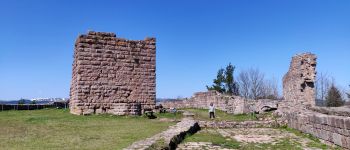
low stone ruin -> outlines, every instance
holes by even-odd
[[[217,109],[236,114],[254,112],[268,108],[273,109],[277,108],[277,110],[274,114],[279,116],[278,120],[255,121],[238,122],[222,121],[199,121],[199,125],[202,127],[211,128],[228,128],[251,127],[269,127],[285,125],[303,132],[308,133],[329,143],[335,144],[345,149],[350,149],[350,107],[327,108],[317,107],[315,105],[315,89],[314,85],[316,74],[316,55],[309,53],[304,53],[293,56],[289,70],[283,79],[283,88],[284,100],[280,101],[264,100],[248,100],[240,97],[224,95],[214,91],[203,92],[195,93],[193,97],[183,100],[163,102],[161,104],[166,107],[187,108],[202,108],[207,109],[210,103],[214,103]]]
[[[315,69],[316,67],[316,55],[309,53],[303,53],[305,54],[300,54],[293,57],[290,68],[288,72],[283,79],[283,91],[285,100],[280,102],[279,107],[277,112],[288,126],[309,134],[326,141],[340,146],[344,148],[350,149],[350,117],[348,116],[349,108],[342,107],[336,108],[320,108],[315,106],[315,90],[314,85],[316,73]]]
[[[178,144],[182,142],[186,136],[196,133],[200,128],[199,124],[194,120],[191,118],[183,118],[182,120],[175,125],[171,126],[166,130],[151,137],[143,140],[137,141],[132,144],[126,148],[122,149],[125,150],[143,150],[156,149],[151,147],[155,145],[161,141],[163,145],[159,145],[158,144],[157,149],[168,150],[174,150],[176,149]]]
[[[213,103],[216,109],[224,111],[231,114],[241,114],[253,112],[261,113],[272,109],[277,109],[278,100],[263,99],[259,100],[254,100],[246,99],[242,97],[238,96],[234,96],[222,94],[216,91],[208,91],[206,92],[198,92],[194,94],[191,98],[182,100],[169,101],[161,102],[162,106],[166,108],[193,108],[206,109],[209,107],[210,103]]]
[[[116,37],[115,33],[97,32],[90,31],[86,34],[80,35],[77,39],[75,44],[73,68],[72,78],[70,92],[70,113],[79,115],[107,113],[118,115],[140,115],[144,110],[155,108],[156,91],[156,75],[155,71],[156,67],[156,43],[155,38],[145,38],[145,40],[129,40]]]
[[[80,115],[106,113],[117,115],[138,115],[147,110],[153,109],[155,105],[156,93],[155,89],[156,85],[155,61],[156,53],[156,43],[155,38],[147,38],[143,40],[134,41],[116,37],[115,33],[95,32],[90,32],[87,34],[80,35],[76,41],[75,46],[72,79],[70,93],[70,113]],[[201,122],[200,126],[225,128],[230,127],[254,127],[262,125],[270,126],[286,124],[291,127],[342,147],[350,149],[350,123],[349,108],[344,107],[340,108],[320,108],[315,106],[315,90],[314,85],[316,74],[316,55],[309,53],[306,53],[293,56],[289,70],[283,79],[283,92],[285,100],[281,101],[269,100],[250,100],[237,96],[232,96],[221,94],[215,91],[201,92],[195,93],[193,97],[183,100],[162,102],[161,104],[167,108],[173,107],[178,108],[196,108],[207,109],[210,103],[214,103],[217,109],[234,114],[238,114],[256,112],[260,113],[269,110],[277,109],[275,114],[280,116],[279,121],[251,122],[245,122],[241,123],[233,122]],[[174,130],[170,130],[174,135],[168,138],[169,133],[166,131],[158,136],[166,139],[168,143],[171,143],[173,137],[183,136],[195,123],[192,119],[191,121],[184,121],[186,125],[178,124]],[[143,147],[145,142],[141,142],[134,145]],[[145,143],[150,143],[155,142],[153,138]],[[187,126],[182,130],[178,130],[182,126]],[[188,126],[186,122],[190,122]]]

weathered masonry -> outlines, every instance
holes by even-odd
[[[316,137],[340,146],[343,148],[350,149],[350,112],[348,107],[336,107],[332,108],[326,107],[319,107],[315,106],[315,90],[314,85],[316,74],[316,55],[309,53],[303,53],[293,57],[288,73],[283,77],[283,91],[285,100],[281,101],[277,110],[282,114],[282,118],[287,123],[289,127],[311,134]]]
[[[151,109],[155,108],[156,90],[156,42],[155,38],[146,38],[143,40],[129,40],[116,37],[115,33],[97,32],[90,31],[86,34],[80,35],[77,39],[75,45],[72,78],[70,92],[70,113],[79,115],[107,113],[117,115],[139,115],[146,109]]]
[[[316,96],[314,88],[314,84],[316,77],[316,55],[309,53],[304,53],[294,56],[292,59],[288,73],[284,76],[283,81],[283,93],[285,100],[290,102],[294,107],[301,107],[305,106],[307,107],[311,107],[315,106],[315,102]]]

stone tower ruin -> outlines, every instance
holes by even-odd
[[[138,115],[147,109],[153,109],[155,105],[156,93],[156,46],[156,42],[155,38],[146,38],[143,40],[129,40],[116,37],[115,33],[97,32],[90,31],[86,34],[80,35],[77,39],[75,45],[72,78],[70,92],[70,113],[79,115],[107,113],[117,115]]]
[[[315,92],[315,84],[314,84],[316,76],[316,55],[309,53],[302,53],[304,54],[299,54],[293,57],[290,66],[289,70],[283,78],[283,94],[286,102],[290,102],[293,107],[310,107],[315,106],[316,93]]]

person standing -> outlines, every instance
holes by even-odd
[[[210,119],[215,119],[215,108],[213,104],[214,103],[210,103],[209,110],[209,115]]]

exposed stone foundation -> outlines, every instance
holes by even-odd
[[[241,122],[229,121],[198,121],[199,124],[201,128],[264,128],[262,127],[267,128],[277,127],[279,124],[277,121],[273,120],[269,120],[265,121],[245,121]]]
[[[156,57],[156,44],[155,38],[148,38],[136,41],[117,38],[114,33],[96,32],[89,32],[88,34],[80,35],[77,39],[75,45],[73,69],[70,93],[70,112],[79,115],[97,113],[108,113],[118,115],[136,115],[141,114],[143,109],[150,109],[154,108],[155,104],[156,93],[155,89],[156,85],[155,61]]]
[[[157,141],[163,140],[164,141],[164,145],[160,147],[157,148],[162,149],[164,149],[175,150],[178,144],[188,135],[190,135],[196,133],[200,128],[199,124],[194,120],[191,118],[183,118],[180,122],[173,126],[170,126],[167,130],[153,136],[144,140],[138,141],[133,143],[133,144],[123,150],[144,150],[151,149],[151,146],[157,143]]]

